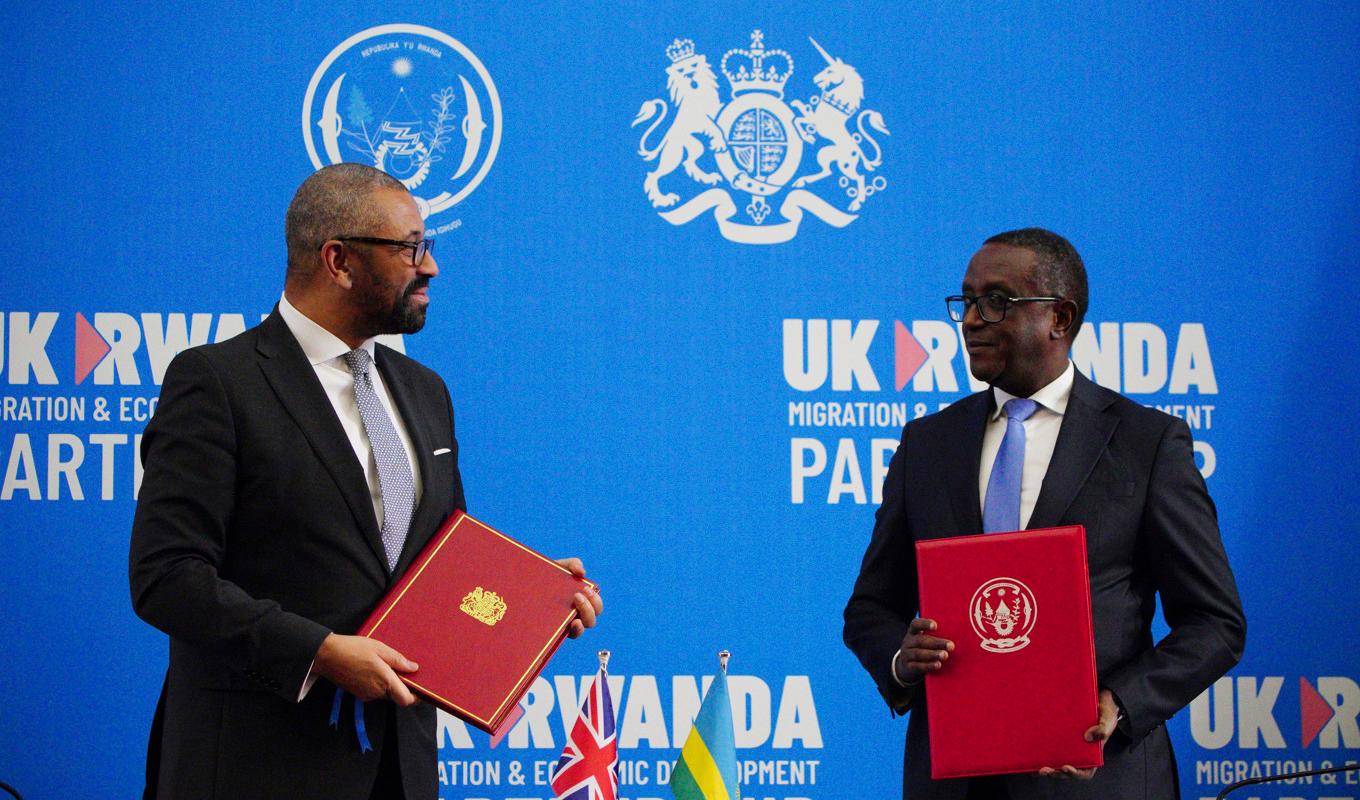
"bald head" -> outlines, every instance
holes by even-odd
[[[402,183],[389,175],[372,167],[355,163],[341,163],[322,168],[311,175],[300,185],[291,202],[286,215],[285,232],[287,248],[287,282],[291,284],[309,277],[319,265],[319,247],[328,240],[343,235],[370,235],[385,222],[383,209],[374,201],[377,190],[407,191]]]

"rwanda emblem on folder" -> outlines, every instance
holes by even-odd
[[[932,778],[936,779],[1036,771],[1042,767],[1096,767],[1104,764],[1101,746],[1084,740],[1084,732],[1098,721],[1096,672],[1084,527],[1067,527],[917,541],[921,616],[938,622],[937,635],[954,641],[955,648],[941,670],[925,677]]]

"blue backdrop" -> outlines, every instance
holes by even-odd
[[[613,650],[626,797],[659,797],[719,648],[729,648],[745,797],[888,797],[899,791],[903,720],[892,720],[840,638],[840,615],[870,533],[878,486],[903,422],[971,391],[962,352],[942,307],[983,238],[1004,229],[1041,224],[1072,239],[1091,273],[1092,308],[1073,357],[1088,375],[1190,421],[1251,624],[1244,662],[1172,723],[1186,797],[1210,796],[1234,778],[1360,757],[1360,693],[1354,599],[1357,458],[1345,404],[1360,393],[1355,371],[1360,129],[1360,5],[1235,3],[1209,6],[691,3],[295,3],[248,11],[237,4],[12,4],[0,12],[5,51],[0,92],[7,114],[0,306],[0,600],[0,777],[34,797],[136,795],[167,642],[130,612],[125,561],[138,472],[134,450],[168,359],[188,344],[228,337],[267,313],[282,289],[284,209],[298,182],[335,157],[383,164],[422,198],[440,261],[428,326],[404,347],[446,378],[455,399],[468,500],[475,514],[552,554],[581,554],[608,600],[601,628],[561,652],[530,696],[528,718],[499,748],[453,721],[443,729],[442,798],[551,797],[545,777],[599,646]],[[1355,780],[1256,791],[1258,797],[1360,797]],[[689,168],[672,159],[689,143],[699,155]]]

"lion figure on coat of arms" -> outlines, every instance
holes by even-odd
[[[659,160],[657,167],[646,175],[644,187],[649,200],[655,208],[669,207],[679,201],[676,193],[661,193],[658,181],[683,164],[686,174],[696,181],[709,186],[716,185],[721,179],[720,174],[703,171],[696,162],[707,150],[698,137],[706,137],[713,152],[723,152],[728,148],[723,135],[714,120],[722,107],[716,75],[703,54],[695,54],[693,41],[676,39],[666,50],[673,64],[666,68],[670,100],[676,109],[673,121],[655,148],[647,148],[648,140],[667,115],[668,105],[660,98],[644,101],[633,123],[634,127],[655,118],[640,139],[638,153],[647,161]]]

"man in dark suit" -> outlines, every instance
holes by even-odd
[[[961,322],[972,373],[991,387],[907,425],[888,472],[872,538],[845,614],[844,638],[895,713],[911,712],[904,764],[904,798],[954,800],[993,798],[1119,798],[1123,800],[1164,800],[1180,796],[1177,770],[1164,722],[1240,660],[1246,624],[1205,484],[1194,465],[1191,438],[1186,423],[1099,387],[1075,371],[1067,354],[1087,308],[1086,274],[1080,258],[1066,239],[1042,229],[1025,229],[993,236],[969,262],[960,295],[949,299],[951,316]],[[923,677],[948,666],[953,644],[932,620],[919,618],[914,542],[921,539],[1083,523],[1086,529],[1097,665],[1099,720],[1083,736],[1103,743],[1105,766],[1093,771],[1054,764],[1032,774],[932,781]],[[1159,595],[1171,633],[1154,643],[1150,626]]]
[[[416,699],[397,676],[418,666],[381,642],[352,635],[449,514],[465,507],[450,394],[437,374],[373,339],[380,334],[414,333],[422,327],[437,266],[415,201],[400,182],[370,167],[345,163],[317,171],[300,186],[287,213],[288,266],[283,299],[264,323],[226,342],[187,350],[171,363],[141,448],[145,467],[131,540],[129,581],[138,616],[170,635],[170,660],[149,743],[146,796],[172,798],[436,798],[436,710]],[[573,637],[593,624],[602,604],[594,594],[577,594]],[[329,725],[336,700],[344,705],[337,731]],[[374,751],[360,749],[360,720]],[[567,558],[561,564],[584,575],[580,561]]]

